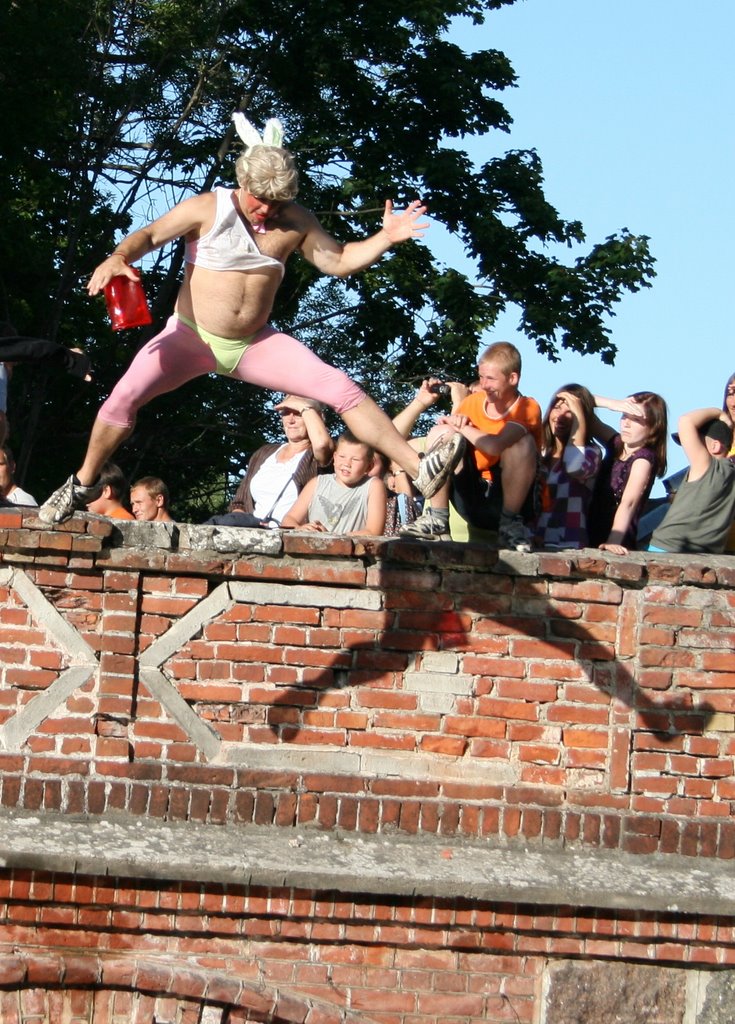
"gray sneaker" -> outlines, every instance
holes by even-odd
[[[498,530],[498,545],[500,549],[507,549],[527,553],[532,551],[531,535],[519,514],[512,516],[503,514],[500,519]]]
[[[100,497],[102,487],[98,484],[86,486],[80,484],[72,474],[66,482],[53,493],[39,509],[38,516],[42,522],[49,524],[61,523],[71,517],[75,511],[84,510],[89,503]]]
[[[413,482],[418,491],[426,498],[432,497],[442,486],[454,470],[461,458],[465,448],[465,439],[460,433],[453,433],[439,439],[420,459],[419,471]]]
[[[424,540],[452,540],[449,530],[448,515],[442,517],[428,506],[422,514],[413,522],[399,529],[399,535]]]

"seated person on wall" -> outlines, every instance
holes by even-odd
[[[451,413],[456,412],[462,401],[470,394],[480,390],[479,382],[475,380],[468,385],[455,381],[444,382],[433,376],[424,380],[410,403],[393,418],[393,423],[399,431],[417,451],[424,452],[428,446],[426,437],[410,437],[419,417],[448,394]],[[424,499],[416,493],[409,476],[393,464],[396,474],[392,483],[389,477],[384,476],[389,495],[385,535],[394,536],[404,526],[415,521],[420,515],[424,505]],[[403,491],[415,497],[414,510],[408,511],[401,522],[396,524],[396,530],[392,529],[391,488]],[[465,541],[469,539],[468,525],[455,510],[454,506],[450,501],[449,512],[449,531],[452,540]],[[402,482],[400,476],[405,478]]]
[[[331,465],[334,445],[325,425],[322,405],[317,401],[290,394],[274,407],[279,412],[286,442],[269,443],[256,450],[251,457],[245,475],[240,483],[228,513],[211,517],[205,522],[211,525],[238,526],[242,527],[263,525],[275,528],[293,505],[305,485],[323,468]]]
[[[373,465],[369,475],[382,479],[386,487],[386,519],[383,531],[383,536],[396,536],[401,527],[415,521],[421,513],[421,502],[407,473],[399,468],[396,463],[390,462],[381,452],[376,452]]]
[[[723,402],[723,410],[732,425],[735,427],[735,372],[729,377],[725,387]],[[728,534],[726,542],[725,552],[729,554],[735,554],[735,519],[734,519]],[[729,454],[730,458],[735,458],[735,436]]]
[[[358,536],[378,536],[383,533],[386,513],[386,490],[382,479],[369,475],[374,462],[374,450],[368,444],[359,441],[346,429],[338,439],[334,455],[334,473],[320,475],[307,482],[292,508],[283,518],[280,526],[285,529],[302,529],[310,531]]]
[[[656,392],[638,391],[624,399],[613,399],[594,396],[595,408],[606,408],[621,414],[619,431],[605,423],[594,413],[591,433],[605,448],[602,464],[595,483],[588,517],[590,545],[621,555],[638,548],[639,522],[648,502],[655,478],[664,476],[667,465],[668,412],[665,400]]]
[[[673,437],[683,448],[689,463],[689,469],[663,521],[652,534],[649,550],[676,553],[722,553],[735,512],[735,462],[728,455],[733,443],[733,429],[725,414],[715,408],[703,408],[680,416],[678,434]]]
[[[464,398],[455,412],[439,418],[428,439],[430,446],[445,432],[460,434],[466,446],[454,476],[425,505],[423,514],[417,521],[401,531],[402,535],[426,539],[448,539],[449,500],[470,525],[482,529],[498,531],[499,548],[523,551],[531,550],[530,534],[526,524],[534,518],[534,494],[541,440],[541,411],[537,401],[520,394],[521,356],[517,348],[510,343],[498,342],[489,347],[480,355],[478,377],[481,389]]]
[[[130,501],[133,514],[136,520],[152,522],[174,522],[169,510],[170,501],[168,487],[161,479],[151,476],[142,477],[132,485],[130,492]]]
[[[120,520],[133,521],[135,517],[124,503],[128,499],[129,485],[120,467],[110,461],[103,463],[100,475],[101,496],[88,504],[87,510],[107,517]]]
[[[542,490],[542,509],[536,524],[536,543],[544,549],[578,549],[589,546],[588,531],[588,513],[595,481],[601,462],[601,451],[592,438],[592,423],[594,419],[594,398],[585,386],[571,382],[557,391],[552,397],[542,423],[543,443],[540,466]]]
[[[14,476],[16,465],[13,453],[8,445],[4,444],[0,447],[0,497],[5,505],[26,506],[37,507],[37,502],[34,497],[16,484]]]

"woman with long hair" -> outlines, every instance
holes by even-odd
[[[593,424],[594,436],[604,445],[606,454],[598,477],[590,512],[590,543],[615,554],[625,554],[637,548],[638,522],[648,500],[655,478],[665,476],[667,461],[667,441],[668,419],[666,402],[659,394],[648,391],[639,391],[623,400],[594,397],[595,407],[613,410],[621,414],[619,430],[602,423],[595,413]]]
[[[588,546],[587,514],[595,478],[601,462],[601,453],[592,436],[592,422],[594,418],[594,398],[586,387],[572,383],[555,392],[542,422],[542,452],[541,456],[542,510],[536,525],[536,543],[543,548],[580,548]]]

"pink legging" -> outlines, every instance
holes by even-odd
[[[99,411],[99,419],[114,426],[130,428],[134,425],[138,410],[157,396],[174,390],[190,380],[215,371],[216,361],[211,349],[193,330],[173,315],[162,331],[142,347]],[[365,392],[344,373],[324,362],[303,344],[295,339],[266,326],[257,333],[245,349],[235,369],[229,376],[268,389],[297,395],[323,402],[340,414],[357,406],[366,396]]]

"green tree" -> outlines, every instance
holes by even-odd
[[[561,347],[615,359],[607,321],[621,295],[648,285],[654,269],[646,238],[622,230],[585,250],[582,224],[563,220],[544,195],[542,165],[535,151],[499,151],[511,119],[497,96],[517,81],[508,58],[494,49],[466,54],[450,40],[452,19],[466,17],[479,24],[511,0],[423,0],[400,5],[393,0],[207,0],[5,0],[0,15],[0,123],[3,139],[0,192],[6,216],[0,224],[0,316],[24,332],[86,347],[99,374],[92,388],[51,376],[42,368],[20,368],[14,384],[11,425],[28,481],[42,495],[80,458],[96,408],[147,333],[145,329],[112,335],[101,302],[87,299],[83,281],[121,236],[188,195],[233,182],[233,165],[240,148],[229,119],[234,108],[244,109],[256,124],[277,113],[301,168],[301,200],[344,242],[377,230],[385,197],[403,203],[422,196],[434,217],[458,237],[477,269],[471,278],[433,256],[431,237],[399,247],[369,270],[345,281],[326,280],[298,255],[291,259],[272,320],[280,329],[295,329],[319,352],[365,382],[388,408],[406,399],[410,382],[430,368],[471,376],[480,338],[510,302],[520,307],[522,331],[553,360]],[[168,480],[180,515],[198,516],[218,501],[248,452],[276,428],[266,409],[271,397],[226,380],[207,378],[150,404],[119,458],[130,477],[152,471]],[[182,263],[181,245],[171,245],[145,264],[145,282],[157,322],[171,312]],[[484,136],[495,155],[478,168],[460,146],[468,136]]]

